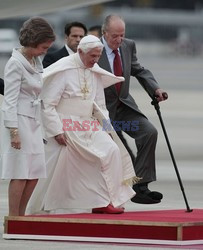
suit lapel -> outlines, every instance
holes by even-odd
[[[107,70],[107,71],[112,73],[110,65],[108,59],[105,48],[104,48],[102,53],[102,57],[101,55],[99,64],[103,69]],[[115,84],[114,84],[109,87],[107,88],[111,88],[116,94],[116,91]]]
[[[101,58],[100,59],[99,66],[100,64],[102,68],[110,72],[112,72],[111,69],[107,56],[105,48],[104,47]],[[126,46],[127,45],[123,43],[125,42],[123,42],[120,48],[121,57],[123,68],[123,75],[125,78],[125,71],[126,65],[125,65],[128,60],[128,59],[125,52]],[[117,95],[117,92],[115,86],[116,85],[112,85],[108,88],[111,88]],[[120,96],[123,89],[124,89],[123,84],[121,84],[120,94]]]
[[[126,44],[124,44],[124,41],[121,45],[120,49],[121,57],[123,68],[123,77],[125,74],[126,63],[128,60],[127,53],[125,53],[125,52],[127,48],[126,49]]]
[[[61,55],[62,56],[69,56],[69,54],[65,46],[61,49],[60,53]]]
[[[100,65],[102,65],[102,68],[112,73],[111,69],[107,56],[105,49],[104,47],[102,54],[102,55],[100,59]]]
[[[125,70],[127,66],[127,63],[129,59],[127,55],[127,53],[125,53],[125,52],[127,48],[126,44],[123,42],[125,41],[123,41],[120,48],[121,57],[123,69],[123,77],[126,78],[125,74],[126,74]],[[120,94],[121,95],[125,87],[124,85],[125,83],[124,81],[121,85]]]

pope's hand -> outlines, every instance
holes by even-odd
[[[68,142],[67,143],[67,139],[64,132],[63,134],[59,134],[55,136],[55,140],[57,141],[59,145],[62,145],[67,146]]]

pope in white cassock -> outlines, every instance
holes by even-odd
[[[44,70],[44,84],[41,97],[43,106],[42,111],[42,119],[44,127],[45,136],[47,140],[45,147],[47,170],[47,179],[39,181],[36,187],[29,203],[29,213],[46,213],[83,212],[89,210],[94,213],[123,213],[125,208],[122,206],[136,194],[131,187],[132,182],[138,179],[135,175],[131,160],[127,152],[117,136],[111,125],[106,126],[108,120],[109,122],[108,112],[105,105],[104,88],[109,86],[117,82],[123,81],[124,77],[118,77],[100,68],[97,63],[102,53],[103,45],[99,39],[91,34],[82,39],[75,54],[61,59]]]

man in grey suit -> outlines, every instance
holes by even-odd
[[[65,25],[65,30],[64,28],[65,33],[65,37],[66,43],[62,48],[54,52],[46,54],[43,60],[43,64],[44,68],[48,67],[48,66],[57,61],[63,57],[68,56],[73,53],[77,52],[77,48],[80,41],[87,33],[87,29],[85,25],[83,23],[77,22],[73,22]]]
[[[136,77],[139,82],[151,97],[152,96],[156,95],[158,101],[163,101],[164,97],[163,93],[151,72],[140,65],[137,59],[135,41],[124,38],[125,34],[125,22],[121,17],[114,15],[109,15],[106,18],[102,27],[103,37],[101,38],[104,45],[103,53],[98,63],[103,68],[115,74],[114,61],[116,53],[118,53],[121,64],[122,75],[124,76],[125,80],[120,86],[118,91],[116,84],[105,89],[106,104],[112,123],[116,129],[118,134],[122,131],[126,132],[130,137],[134,138],[137,148],[137,156],[135,162],[133,163],[137,176],[142,177],[142,179],[139,184],[134,185],[133,188],[136,192],[136,194],[131,200],[136,203],[148,204],[159,203],[164,196],[159,192],[149,190],[148,185],[151,182],[156,180],[155,157],[155,151],[157,139],[157,129],[151,124],[143,113],[139,109],[133,98],[129,92],[130,77],[132,76]]]

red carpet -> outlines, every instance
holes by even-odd
[[[82,237],[81,239],[87,237],[91,239],[101,238],[110,239],[133,239],[168,241],[199,241],[203,240],[203,209],[194,209],[193,212],[189,213],[184,210],[172,210],[150,211],[126,212],[123,214],[117,215],[101,214],[72,214],[50,215],[41,215],[18,217],[5,217],[5,231],[4,238],[9,238],[9,234],[13,236],[10,238],[19,238],[20,235],[23,239],[26,235],[39,236],[53,236]]]
[[[146,211],[130,212],[126,212],[122,214],[110,215],[112,214],[91,214],[87,213],[79,214],[65,214],[43,215],[30,215],[25,217],[39,217],[60,218],[68,218],[89,219],[100,219],[115,220],[143,221],[148,221],[167,222],[165,221],[172,222],[193,222],[201,220],[203,221],[203,210],[201,209],[194,209],[193,212],[189,213],[184,210],[166,210]]]

